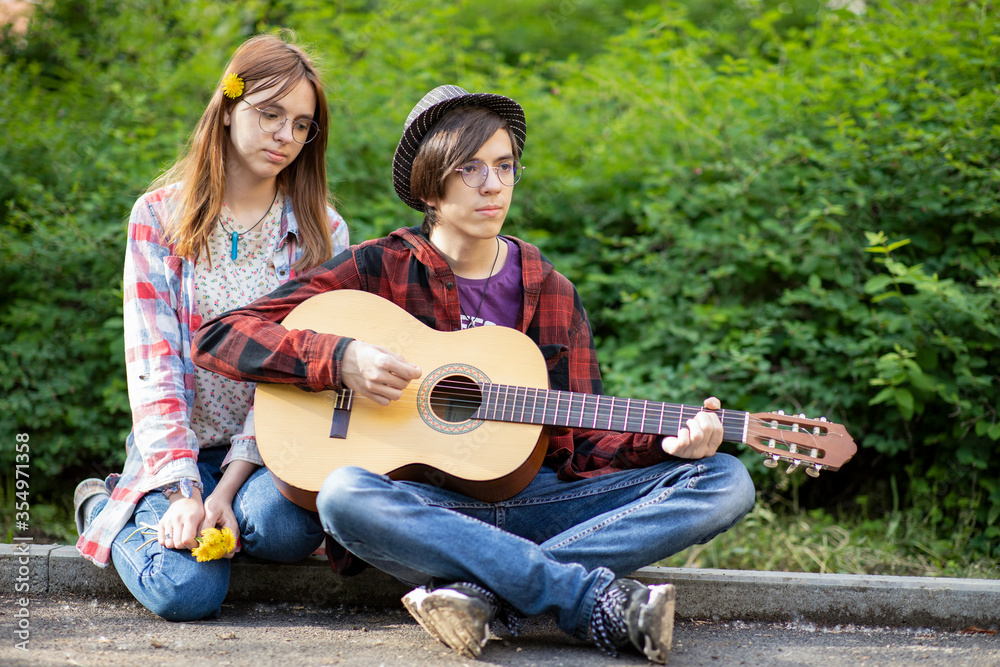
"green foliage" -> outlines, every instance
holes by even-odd
[[[532,152],[529,165],[549,175],[553,206],[540,211],[536,223],[551,234],[542,242],[580,286],[591,313],[612,392],[682,401],[716,393],[729,406],[755,411],[781,408],[826,416],[846,424],[863,449],[840,475],[861,476],[858,487],[883,488],[880,478],[894,474],[909,480],[907,501],[946,530],[958,530],[960,510],[971,507],[980,533],[971,546],[995,555],[1000,547],[997,389],[999,289],[997,171],[987,156],[997,155],[996,70],[985,64],[996,54],[995,21],[974,4],[881,5],[863,16],[819,11],[812,25],[777,32],[778,12],[762,11],[752,22],[757,36],[740,43],[693,24],[681,9],[650,8],[585,66],[559,65],[559,97],[535,126],[549,141]],[[856,486],[851,479],[817,485],[816,502],[830,499],[830,485]],[[772,477],[746,456],[758,480],[770,485]]]
[[[922,522],[916,513],[894,510],[869,519],[867,497],[858,497],[861,513],[832,513],[819,509],[793,511],[781,503],[760,503],[734,528],[703,545],[696,545],[660,562],[662,566],[677,567],[900,576],[940,576],[987,579],[1000,579],[1000,567],[992,560],[977,558],[977,550],[971,547],[969,530],[939,533]],[[972,516],[966,516],[964,526],[970,528],[976,522]]]
[[[122,376],[119,282],[126,215],[137,194],[175,156],[233,48],[253,32],[289,26],[324,59],[333,123],[328,162],[332,184],[356,242],[421,220],[394,198],[388,165],[407,112],[424,91],[443,82],[512,95],[524,105],[529,120],[525,178],[519,185],[506,229],[536,243],[578,285],[593,322],[609,393],[690,403],[714,393],[731,409],[800,411],[844,423],[861,448],[854,462],[813,482],[771,474],[752,453],[741,454],[760,485],[826,518],[864,510],[877,521],[910,522],[938,540],[960,539],[962,548],[995,560],[1000,554],[1000,388],[1000,265],[998,49],[994,7],[947,0],[870,2],[862,15],[829,9],[826,2],[521,2],[493,7],[465,1],[432,6],[407,0],[257,0],[244,3],[83,1],[42,6],[26,39],[0,43],[0,127],[7,138],[0,151],[0,443],[30,431],[41,495],[65,494],[76,480],[65,474],[116,468],[129,420]],[[945,554],[931,543],[922,553]]]
[[[11,443],[15,433],[29,433],[32,445],[32,491],[41,498],[50,498],[74,487],[61,473],[106,474],[121,465],[130,420],[123,370],[121,279],[125,224],[131,204],[182,141],[200,112],[201,101],[191,93],[205,91],[207,81],[188,78],[204,71],[198,65],[179,76],[176,63],[194,59],[193,48],[199,43],[198,22],[184,10],[195,3],[127,3],[127,12],[115,2],[94,0],[41,7],[25,40],[5,41],[0,49],[3,101],[0,124],[6,139],[0,147],[0,281],[4,285],[0,306],[0,441]],[[215,50],[201,42],[219,62],[228,57],[228,43],[218,44]],[[0,448],[0,464],[13,462],[13,449]],[[211,12],[211,3],[200,3],[203,12]],[[170,37],[172,28],[184,37]],[[207,75],[218,77],[215,67]]]

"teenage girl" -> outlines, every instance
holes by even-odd
[[[320,264],[348,247],[346,222],[330,207],[325,163],[329,118],[322,82],[310,56],[299,47],[273,35],[259,35],[245,42],[233,55],[181,158],[134,205],[129,222],[124,278],[124,316],[127,381],[134,426],[126,442],[127,458],[123,472],[105,480],[85,479],[77,488],[74,500],[81,554],[103,568],[112,561],[125,584],[141,603],[164,619],[182,621],[218,616],[228,589],[231,557],[237,550],[267,560],[292,562],[308,556],[323,542],[324,533],[316,515],[289,502],[277,491],[257,451],[253,425],[253,383],[233,381],[194,366],[191,356],[192,338],[201,322],[267,294],[299,273]],[[223,559],[197,563],[191,553],[203,528],[227,526],[238,539]]]

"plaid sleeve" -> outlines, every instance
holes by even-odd
[[[241,381],[298,384],[315,391],[340,387],[341,360],[345,349],[352,339],[308,330],[288,330],[279,324],[296,306],[312,296],[336,289],[364,289],[356,264],[353,249],[349,249],[326,263],[285,284],[273,292],[242,308],[235,309],[204,323],[195,335],[193,355],[196,364],[226,377]]]
[[[183,258],[170,255],[170,246],[162,239],[162,227],[157,216],[163,209],[158,202],[168,195],[161,191],[139,199],[132,211],[129,224],[124,276],[124,300],[123,305],[127,384],[132,415],[134,442],[141,454],[144,466],[152,478],[147,487],[152,488],[182,477],[199,478],[196,462],[198,446],[197,438],[188,426],[190,407],[193,397],[193,367],[186,355],[193,315],[180,287],[185,268]]]

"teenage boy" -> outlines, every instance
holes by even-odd
[[[592,641],[611,655],[631,644],[653,662],[666,662],[673,631],[674,589],[668,584],[647,587],[623,576],[731,528],[752,506],[755,494],[748,473],[737,459],[716,451],[722,439],[718,400],[711,397],[675,438],[580,429],[551,433],[544,465],[525,489],[507,501],[488,503],[431,484],[393,480],[356,467],[342,467],[329,474],[316,500],[324,530],[355,556],[416,587],[403,598],[406,608],[431,635],[468,657],[478,656],[496,619],[513,629],[517,615],[554,614],[565,633]],[[354,247],[261,300],[205,323],[196,336],[196,363],[225,376],[247,381],[293,383],[315,391],[347,388],[385,407],[425,371],[388,349],[346,337],[284,328],[279,323],[294,307],[313,295],[336,289],[364,290],[391,300],[434,329],[448,331],[486,325],[514,327],[532,338],[546,358],[551,389],[600,394],[602,386],[589,323],[575,288],[531,244],[500,233],[522,170],[520,160],[526,137],[524,111],[514,100],[495,94],[472,94],[450,84],[430,91],[409,114],[393,162],[394,188],[403,202],[424,214],[424,223]]]

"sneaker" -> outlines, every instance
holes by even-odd
[[[608,655],[617,656],[617,650],[630,644],[640,651],[651,662],[665,664],[671,648],[675,601],[674,585],[666,584],[647,587],[636,581],[628,579],[617,579],[608,586],[598,599],[591,619],[591,631],[595,643]]]
[[[477,585],[466,582],[458,582],[441,587],[429,589],[425,587],[416,588],[402,598],[405,607],[418,623],[433,637],[468,658],[477,658],[490,637],[490,625],[499,617],[513,635],[517,634],[517,616],[491,592]]]
[[[74,497],[74,512],[78,534],[82,534],[90,524],[88,510],[90,505],[87,501],[98,496],[110,496],[104,481],[96,478],[88,478],[79,483],[75,490]]]

